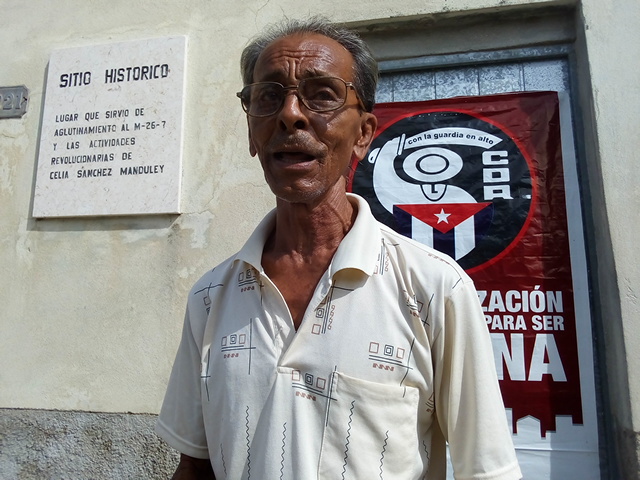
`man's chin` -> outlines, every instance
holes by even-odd
[[[302,204],[313,207],[326,201],[331,203],[338,196],[346,195],[346,185],[344,181],[344,176],[329,188],[313,183],[308,183],[298,182],[287,185],[277,185],[269,184],[272,191],[276,197],[278,204]]]

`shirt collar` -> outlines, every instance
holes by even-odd
[[[370,276],[374,271],[380,247],[380,226],[373,216],[369,206],[363,198],[355,194],[347,193],[347,198],[358,211],[354,224],[340,244],[330,265],[330,276],[343,269],[357,269]],[[259,271],[263,272],[261,261],[264,246],[275,225],[276,213],[275,209],[266,215],[253,232],[236,256],[236,260],[241,260],[251,265]]]
[[[358,269],[369,276],[373,274],[380,249],[380,226],[373,216],[367,202],[360,196],[347,193],[348,199],[357,210],[357,215],[354,224],[338,247],[330,266],[331,277],[340,270],[349,268]]]
[[[263,269],[261,263],[261,259],[265,244],[269,236],[275,227],[276,219],[276,210],[274,209],[268,213],[258,225],[240,250],[236,255],[236,260],[241,260],[250,265],[263,274]]]

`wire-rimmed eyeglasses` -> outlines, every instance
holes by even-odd
[[[291,91],[295,91],[299,99],[308,110],[315,112],[327,112],[339,109],[346,103],[348,89],[355,89],[353,83],[345,81],[338,77],[322,76],[302,79],[296,86],[285,86],[276,82],[260,82],[247,85],[237,94],[241,101],[243,110],[251,117],[266,117],[278,113],[283,106],[286,95]],[[364,110],[364,106],[356,92],[360,108]]]

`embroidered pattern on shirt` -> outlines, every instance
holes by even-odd
[[[233,359],[244,358],[243,352],[248,353],[247,357],[248,365],[248,374],[251,375],[252,352],[257,348],[253,344],[253,318],[251,318],[249,322],[249,334],[243,333],[234,333],[221,337],[220,351],[224,360]]]
[[[406,291],[404,291],[405,297],[405,303],[411,313],[416,317],[420,318],[420,314],[424,305],[424,303],[418,300],[415,295],[411,295]]]
[[[246,435],[247,457],[247,473],[248,471],[247,480],[251,479],[251,447],[250,443],[249,424],[249,415],[250,409],[247,405],[246,410],[245,431]]]
[[[238,274],[238,287],[240,290],[240,292],[255,291],[258,281],[255,272],[254,268],[248,268]]]
[[[330,287],[329,292],[315,310],[315,319],[317,323],[312,324],[311,333],[315,335],[325,334],[327,331],[332,329],[337,306],[333,302],[333,295],[336,289],[339,290],[349,292],[354,290],[336,286],[335,285]]]
[[[380,370],[393,372],[398,368],[407,370],[400,384],[404,381],[409,370],[414,368],[409,366],[410,354],[413,347],[413,341],[409,348],[373,341],[369,341],[368,359],[372,362],[371,367]]]
[[[206,365],[202,365],[200,378],[204,381],[205,389],[207,397],[207,401],[210,401],[210,398],[208,386],[208,381],[210,377],[209,370],[211,352],[209,347],[207,351],[207,356]]]
[[[211,289],[221,287],[225,285],[223,284],[218,284],[214,285],[210,282],[209,285],[199,290],[194,292],[194,296],[204,292],[203,301],[207,314],[211,313],[210,312],[211,299],[209,294]]]
[[[377,258],[377,262],[374,268],[374,274],[378,274],[382,275],[389,270],[390,259],[389,256],[384,239],[381,239],[381,243],[380,252]]]
[[[403,366],[403,362],[407,349],[388,344],[383,345],[379,342],[371,341],[369,345],[369,359],[373,362],[372,367],[373,368],[390,371],[394,371],[396,366],[400,367],[411,368]]]
[[[418,300],[416,296],[410,294],[406,291],[404,291],[405,297],[406,306],[408,307],[410,315],[420,320],[425,326],[429,326],[428,320],[430,309],[431,304],[436,294],[432,294],[429,301],[424,320],[421,315],[423,311],[424,306],[424,302]]]
[[[429,398],[426,402],[426,411],[430,413],[433,413],[435,410],[435,402],[434,393],[432,393]]]
[[[298,397],[309,400],[316,401],[318,397],[330,399],[330,395],[327,394],[327,378],[298,370],[292,370],[291,375],[292,387],[295,392],[295,396]]]
[[[344,453],[343,466],[341,478],[344,480],[346,472],[348,461],[349,451],[349,447],[351,432],[353,416],[356,401],[354,399],[351,403],[350,413],[348,421],[346,438],[345,441],[345,448]]]
[[[423,480],[426,480],[426,475],[429,470],[430,460],[430,452],[426,442],[422,439],[422,443],[425,454],[426,460],[426,466],[425,473],[423,476]]]
[[[380,466],[379,468],[380,474],[379,478],[382,480],[383,476],[384,458],[389,437],[389,431],[387,430],[385,434],[385,437],[384,442],[382,448],[380,459]]]
[[[286,421],[283,425],[282,443],[281,452],[281,459],[280,466],[281,464],[280,473],[280,480],[283,480],[284,476],[285,451],[287,436],[286,437],[287,427],[286,429],[287,424]]]
[[[224,444],[220,443],[220,451],[223,468],[226,477],[227,473],[227,470],[224,453],[223,449],[223,445]]]

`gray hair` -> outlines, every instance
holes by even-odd
[[[314,17],[304,20],[286,19],[279,23],[272,25],[264,32],[252,40],[243,51],[240,62],[242,78],[245,86],[252,83],[254,71],[258,58],[267,46],[278,39],[297,34],[319,34],[335,40],[351,53],[354,61],[354,70],[353,81],[355,89],[364,106],[366,111],[371,112],[375,101],[375,94],[378,77],[378,65],[367,45],[356,33],[342,26],[332,24],[326,19],[322,17]]]

